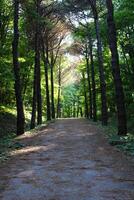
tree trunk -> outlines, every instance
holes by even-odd
[[[103,59],[101,41],[99,26],[99,23],[98,18],[96,19],[95,20],[96,33],[97,39],[97,48],[98,56],[99,72],[100,81],[101,97],[101,101],[102,105],[101,105],[102,121],[102,125],[107,125],[108,121],[107,105],[106,89],[106,85],[104,73]]]
[[[14,0],[14,35],[12,47],[13,53],[13,63],[14,69],[15,87],[15,95],[16,99],[17,115],[17,135],[20,135],[24,133],[24,125],[25,121],[23,105],[22,97],[22,93],[20,77],[20,71],[18,59],[18,53],[19,35],[18,23],[19,19],[19,0]]]
[[[36,12],[38,16],[38,18],[36,22],[35,39],[35,58],[34,75],[34,79],[33,94],[32,111],[31,123],[31,127],[32,129],[35,128],[36,120],[36,107],[37,109],[37,123],[38,125],[42,123],[42,107],[41,90],[41,82],[40,65],[40,38],[39,21],[39,10],[40,4],[39,0],[37,0],[36,5]]]
[[[32,110],[31,123],[30,127],[31,129],[35,128],[36,118],[36,114],[37,100],[37,66],[35,62],[34,70],[34,74],[33,89],[33,93],[32,106]]]
[[[37,47],[36,52],[37,56],[36,54],[37,64],[37,123],[38,125],[42,124],[42,103],[41,88],[41,72],[40,57],[40,50],[41,46],[40,43],[41,39],[40,28],[40,23],[38,18],[37,27]],[[37,12],[40,17],[40,5],[41,1],[39,0],[37,0]]]
[[[86,64],[87,76],[88,84],[89,98],[89,108],[90,106],[89,114],[91,120],[93,115],[92,108],[92,92],[91,87],[90,74],[89,60],[88,53],[87,54],[88,49],[86,47]]]
[[[44,41],[42,41],[42,47],[43,59],[44,65],[45,75],[46,89],[46,98],[47,112],[47,121],[51,120],[51,114],[50,103],[49,90],[48,75],[48,67],[49,63],[48,58],[48,46],[46,49],[46,56],[45,56]]]
[[[80,108],[80,114],[82,118],[83,116],[83,111],[81,106]]]
[[[97,120],[97,115],[96,100],[96,90],[95,75],[94,65],[93,54],[92,43],[91,38],[89,38],[89,42],[90,56],[91,67],[91,71],[92,85],[92,90],[93,104],[93,121],[96,122]]]
[[[42,124],[42,103],[41,88],[41,78],[40,63],[40,51],[38,48],[37,55],[38,53],[37,58],[37,115],[38,113],[37,118],[37,123],[38,125]]]
[[[52,119],[55,119],[55,111],[54,98],[54,85],[53,72],[53,64],[51,64],[51,105],[52,115]]]
[[[57,118],[60,118],[61,116],[61,105],[59,104],[61,104],[60,100],[61,92],[61,67],[59,64],[58,75],[58,96],[57,109]]]
[[[89,0],[93,13],[94,19],[95,27],[97,42],[97,51],[98,57],[99,73],[100,82],[101,98],[101,111],[102,115],[101,119],[102,121],[102,125],[107,125],[108,119],[107,106],[106,89],[106,85],[104,73],[103,58],[102,49],[102,45],[100,33],[99,21],[97,8],[96,4],[96,0]]]
[[[77,117],[76,116],[76,103],[77,102],[73,101],[73,118]]]
[[[82,72],[83,80],[83,86],[84,92],[85,106],[85,117],[88,118],[89,118],[88,107],[88,103],[86,102],[88,102],[87,98],[86,87],[85,76],[84,72]]]
[[[117,42],[116,29],[114,19],[114,10],[112,2],[112,0],[106,0],[106,3],[108,12],[107,19],[108,26],[109,44],[111,52],[112,60],[112,69],[115,86],[116,100],[117,107],[118,121],[118,134],[121,135],[126,135],[127,131],[127,125],[126,112],[125,105],[124,94],[121,77],[120,73],[119,60],[118,52],[117,47]]]

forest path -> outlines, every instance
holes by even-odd
[[[5,200],[134,200],[134,172],[133,163],[126,158],[123,154],[113,147],[109,145],[99,129],[88,121],[83,119],[63,119],[51,124],[46,128],[37,132],[39,133],[28,137],[22,136],[21,141],[26,144],[26,146],[14,153],[10,161],[0,168],[0,199]]]

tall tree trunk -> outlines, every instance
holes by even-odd
[[[77,102],[77,118],[79,118],[79,113],[80,109],[79,106],[79,102]]]
[[[40,62],[40,50],[38,49],[37,55],[38,53],[37,57],[38,61],[37,59],[37,115],[38,113],[37,118],[37,123],[38,125],[42,124],[42,103],[41,88],[41,77]]]
[[[100,82],[101,96],[101,108],[102,118],[101,116],[102,120],[102,125],[107,125],[108,120],[107,105],[106,89],[106,85],[104,73],[103,59],[102,48],[102,44],[101,40],[100,31],[99,21],[97,8],[96,4],[96,0],[89,0],[93,13],[94,19],[95,27],[97,42],[97,51],[98,57],[99,73]]]
[[[32,107],[32,111],[31,122],[30,127],[31,129],[35,128],[36,118],[36,114],[37,100],[37,66],[35,62],[34,71],[34,75],[33,88],[33,92]]]
[[[86,64],[87,76],[88,84],[89,98],[89,110],[90,108],[89,113],[90,118],[91,120],[93,116],[92,107],[92,91],[91,87],[90,74],[89,59],[88,54],[87,50],[88,52],[87,46],[86,48]]]
[[[41,72],[40,57],[40,51],[41,47],[40,43],[41,41],[40,26],[39,18],[40,16],[40,6],[41,0],[37,0],[37,12],[39,16],[38,15],[37,28],[37,44],[36,55],[37,53],[36,57],[37,61],[36,60],[37,64],[37,123],[38,125],[42,124],[42,103],[41,88]]]
[[[53,67],[54,67],[52,63],[51,65],[51,105],[52,115],[52,119],[55,119],[55,111],[54,98],[54,85],[53,72]]]
[[[106,3],[108,12],[107,19],[108,26],[109,44],[110,48],[112,57],[112,69],[115,86],[116,99],[118,118],[118,134],[121,135],[126,135],[127,131],[127,125],[126,112],[125,105],[124,94],[121,77],[120,73],[119,60],[118,52],[117,47],[117,42],[116,29],[114,19],[114,10],[112,2],[112,0],[106,0]]]
[[[99,23],[98,18],[96,19],[95,20],[96,33],[97,39],[97,48],[98,56],[99,72],[100,81],[101,97],[101,103],[102,103],[101,107],[102,119],[102,125],[107,125],[108,121],[107,105],[106,89],[106,85],[104,73],[103,58],[102,51],[101,40],[99,27]]]
[[[41,91],[41,82],[40,65],[40,38],[39,21],[39,15],[40,1],[38,0],[36,2],[36,12],[38,17],[36,22],[35,39],[35,58],[34,75],[34,79],[33,94],[32,111],[31,124],[31,128],[35,128],[36,120],[36,107],[37,109],[37,123],[38,125],[42,123],[42,108]]]
[[[60,100],[61,92],[61,67],[59,63],[58,76],[58,96],[57,109],[57,118],[60,118],[61,116],[61,104]]]
[[[93,53],[92,44],[91,37],[89,37],[89,42],[90,56],[91,67],[91,71],[92,85],[92,90],[93,104],[93,119],[96,123],[97,119],[97,113],[96,98],[96,88],[95,77],[94,62],[93,57]]]
[[[48,74],[48,67],[49,63],[48,58],[48,46],[46,49],[46,56],[45,54],[44,41],[42,41],[42,47],[43,59],[44,65],[45,75],[46,89],[46,98],[47,112],[47,121],[51,120],[51,111],[50,104],[49,89]]]
[[[17,135],[20,135],[24,133],[24,125],[25,121],[23,105],[22,96],[21,92],[22,92],[20,77],[20,71],[18,59],[18,53],[19,35],[19,30],[18,26],[19,16],[19,0],[14,0],[14,35],[12,47],[13,53],[13,63],[14,69],[15,87],[16,104],[17,110]]]

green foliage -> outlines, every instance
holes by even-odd
[[[10,134],[5,136],[1,138],[0,139],[0,162],[2,162],[8,160],[9,156],[9,153],[11,149],[11,146],[13,148],[12,144],[13,144],[14,139],[16,135],[11,133]]]
[[[65,21],[71,11],[75,15],[83,14],[77,11],[77,1],[73,1],[76,6],[74,10],[73,6],[69,7],[71,1],[67,1],[62,6],[65,17],[62,16],[59,9],[56,14],[58,3],[57,1],[43,1],[41,11],[42,15],[37,14],[36,9],[36,3],[32,0],[19,1],[21,2],[19,17],[19,34],[20,38],[19,43],[19,56],[20,76],[22,89],[22,93],[25,110],[27,129],[30,121],[31,115],[33,88],[35,54],[34,50],[35,46],[35,37],[36,23],[38,20],[41,29],[44,36],[44,40],[48,40],[46,43],[51,46],[54,42],[54,47],[53,52],[48,51],[48,57],[51,61],[51,54],[56,52],[55,44],[58,40],[61,32],[65,30],[57,25],[59,19],[62,19],[70,32],[72,40],[71,48],[67,43],[65,48],[63,44],[60,54],[63,58],[55,63],[54,70],[54,78],[55,94],[54,98],[56,106],[58,96],[57,93],[58,87],[57,74],[59,61],[62,69],[61,80],[66,78],[68,83],[62,83],[61,90],[61,95],[62,117],[69,117],[76,116],[76,110],[82,109],[83,114],[85,109],[84,94],[84,89],[83,85],[84,81],[82,74],[83,72],[85,76],[85,87],[87,95],[89,95],[86,71],[85,51],[87,46],[89,55],[90,55],[89,46],[89,42],[91,42],[93,46],[93,54],[95,73],[97,108],[97,112],[98,118],[100,118],[101,108],[101,101],[98,64],[95,28],[92,14],[89,10],[90,6],[84,5],[84,2],[79,4],[81,9],[87,14],[86,19],[82,19],[77,27],[73,27]],[[97,1],[97,6],[99,13],[99,20],[101,35],[103,53],[105,77],[107,88],[107,96],[108,108],[110,120],[114,119],[114,126],[108,127],[107,132],[111,144],[116,144],[117,147],[133,154],[134,148],[133,142],[134,106],[134,57],[133,59],[134,51],[134,0],[130,1],[126,0],[114,0],[115,10],[115,18],[118,35],[118,49],[120,61],[121,77],[123,82],[128,119],[128,131],[132,134],[129,134],[125,137],[121,138],[117,136],[117,131],[115,127],[117,125],[117,121],[115,118],[116,108],[114,83],[113,81],[111,69],[111,57],[108,42],[106,12],[104,1]],[[2,149],[3,148],[9,147],[13,137],[16,130],[16,111],[15,106],[14,83],[12,56],[13,24],[13,5],[11,0],[0,0],[0,106],[0,138],[4,136]],[[46,88],[44,74],[44,66],[41,49],[41,84],[43,108],[43,122],[46,118]],[[77,72],[78,77],[75,82],[71,83],[71,79],[74,79],[74,73],[71,73],[70,67]],[[75,61],[71,60],[71,53],[80,57],[79,61]],[[49,85],[49,89],[51,92],[50,77],[50,67],[48,70]],[[66,61],[67,51],[70,56],[69,61]],[[90,72],[90,80],[91,78],[91,63],[89,58]],[[54,41],[52,43],[52,38],[55,33]],[[16,144],[16,148],[19,148],[20,144]],[[59,34],[55,34],[58,28]]]
[[[0,138],[6,135],[11,135],[9,134],[15,133],[16,129],[16,109],[14,108],[2,106],[0,106]]]
[[[129,133],[125,136],[121,136],[117,135],[117,132],[116,123],[113,123],[113,120],[109,125],[108,127],[103,127],[99,126],[103,131],[108,139],[110,145],[114,146],[122,151],[124,151],[126,154],[131,155],[133,156],[134,154],[134,134],[130,133],[132,134]],[[115,122],[115,117],[114,120]]]

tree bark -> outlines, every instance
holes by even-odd
[[[53,61],[54,57],[53,59],[53,53],[52,51],[51,60],[51,64],[50,69],[51,67],[51,109],[52,113],[51,116],[52,114],[52,119],[55,119],[55,111],[54,98],[54,84],[53,71],[54,66]]]
[[[33,88],[33,92],[32,107],[32,111],[31,122],[30,127],[31,129],[35,128],[36,118],[36,114],[37,100],[37,66],[35,62],[34,71],[34,75]]]
[[[93,109],[92,104],[92,91],[91,87],[90,74],[89,58],[88,54],[87,50],[88,52],[87,46],[86,49],[86,64],[87,76],[88,84],[89,98],[89,115],[91,120],[93,116],[93,113],[92,110],[93,112],[92,107]]]
[[[49,63],[48,56],[48,45],[47,45],[46,46],[46,56],[45,53],[44,42],[42,39],[42,52],[44,65],[45,75],[46,89],[46,98],[47,112],[47,121],[50,121],[51,119],[51,111],[50,104],[49,89],[48,74],[48,67]],[[46,41],[46,45],[47,43]]]
[[[98,57],[99,73],[100,82],[101,98],[101,111],[102,115],[101,119],[102,121],[102,125],[107,125],[108,121],[107,104],[106,89],[106,85],[104,71],[103,61],[102,46],[101,38],[100,34],[100,30],[98,14],[96,3],[96,0],[89,0],[93,14],[94,18],[95,27],[97,42],[97,51]]]
[[[93,121],[96,122],[97,120],[97,113],[96,98],[96,90],[95,75],[94,65],[93,54],[93,49],[92,44],[91,37],[89,37],[89,42],[90,56],[91,68],[91,72],[92,86],[92,91],[93,105]]]
[[[61,105],[59,104],[61,104],[60,100],[61,92],[61,67],[59,64],[58,75],[58,96],[57,109],[57,118],[60,118],[61,116]]]
[[[73,118],[77,117],[76,116],[76,103],[74,99],[73,104]]]
[[[112,71],[115,85],[116,101],[117,106],[118,122],[118,134],[121,135],[126,135],[127,131],[127,121],[125,105],[124,94],[121,77],[120,72],[119,59],[117,47],[117,40],[116,29],[114,19],[114,10],[112,0],[106,0],[107,9],[108,11],[107,18],[108,30],[109,40],[109,44],[111,52],[112,60]]]
[[[42,103],[41,88],[41,77],[40,62],[40,51],[38,48],[37,55],[37,123],[38,125],[42,124]],[[39,46],[40,48],[40,45]]]
[[[18,59],[18,53],[19,35],[19,30],[18,26],[19,16],[19,0],[15,0],[13,1],[14,3],[14,34],[12,47],[13,55],[13,64],[15,83],[14,88],[15,86],[16,108],[17,106],[17,135],[20,135],[24,133],[24,125],[25,121],[23,105],[22,96],[22,91],[20,77],[20,71]]]
[[[83,80],[83,86],[84,92],[85,106],[85,117],[88,118],[89,118],[88,107],[88,103],[86,102],[88,102],[87,98],[86,87],[85,76],[84,72],[82,72]]]
[[[37,64],[37,123],[38,125],[42,124],[42,102],[41,87],[41,71],[40,58],[40,54],[41,44],[40,46],[41,39],[40,28],[40,24],[39,20],[38,18],[37,24],[37,44],[36,55],[37,53],[36,57],[37,61],[36,60]],[[39,0],[37,0],[37,9],[38,17],[39,19],[40,13],[40,5],[41,1]]]
[[[40,1],[38,0],[36,2],[36,8],[37,18],[36,22],[35,39],[35,59],[34,74],[34,78],[33,95],[32,110],[31,125],[31,129],[35,128],[36,122],[36,108],[37,110],[37,123],[38,125],[42,123],[42,107],[41,90],[41,82],[40,65],[40,39],[39,18],[40,12],[39,14],[40,5]]]

